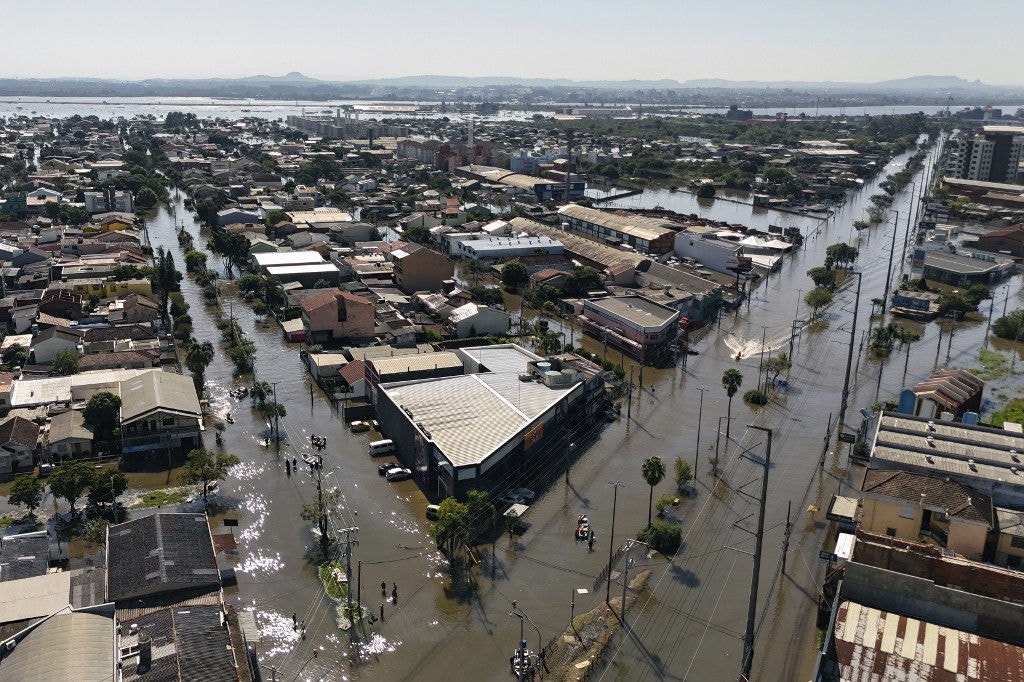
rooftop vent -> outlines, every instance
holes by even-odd
[[[935,447],[935,441],[933,436],[929,435],[926,439],[928,444],[932,447]]]
[[[931,464],[935,463],[933,457],[929,454],[925,455],[925,456],[927,463]]]
[[[936,431],[936,429],[934,421],[930,420],[929,419],[928,426],[928,430],[932,432]]]
[[[1011,459],[1015,462],[1020,462],[1020,459],[1016,450],[1014,449],[1010,449],[1009,452]]]
[[[969,459],[968,461],[968,465],[971,471],[977,471],[977,469],[976,464],[974,459]]]

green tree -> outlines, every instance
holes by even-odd
[[[1018,309],[1003,317],[1001,317],[994,322],[993,329],[995,335],[1001,338],[1014,341],[1024,338],[1024,309]]]
[[[807,271],[807,275],[812,279],[816,287],[822,287],[830,289],[834,288],[836,279],[835,270],[822,266],[818,266]]]
[[[728,447],[731,421],[731,408],[734,395],[737,393],[743,382],[743,374],[736,369],[728,369],[723,373],[722,380],[722,385],[728,396],[726,434],[726,447]]]
[[[90,485],[88,497],[89,503],[95,505],[115,504],[117,498],[128,489],[128,479],[121,470],[99,471]]]
[[[840,242],[829,246],[826,250],[826,260],[825,267],[829,268],[833,265],[841,267],[849,265],[856,261],[859,255],[859,251],[857,248],[845,243]]]
[[[402,236],[404,240],[422,244],[428,244],[431,242],[432,236],[429,228],[421,225],[407,228],[402,231]]]
[[[430,527],[430,533],[436,543],[438,548],[450,558],[454,556],[455,550],[459,542],[465,535],[469,516],[469,510],[466,504],[459,502],[453,497],[443,499],[439,505],[437,519]]]
[[[977,306],[965,292],[959,291],[946,292],[941,294],[938,304],[940,314],[944,316],[949,316],[955,318],[959,318],[968,313],[977,311]]]
[[[591,290],[601,287],[602,281],[602,275],[596,270],[589,267],[583,266],[581,267],[574,267],[566,277],[565,284],[565,293],[571,296],[577,296]]]
[[[266,227],[271,228],[281,222],[289,222],[291,219],[289,215],[284,211],[278,210],[272,210],[267,215],[264,222]]]
[[[12,344],[1,353],[0,358],[5,369],[9,370],[15,367],[23,367],[27,361],[29,356],[29,352],[27,348],[20,344]]]
[[[202,386],[206,369],[212,361],[214,356],[214,348],[211,342],[206,341],[201,343],[192,343],[186,348],[185,363],[186,368],[192,373],[197,390]]]
[[[105,545],[107,534],[107,530],[110,524],[106,519],[100,518],[94,518],[87,523],[84,528],[82,534],[82,539],[87,543],[96,546]]]
[[[681,543],[681,528],[676,524],[660,519],[656,519],[637,535],[637,539],[647,544],[656,550],[669,557],[673,556],[678,550]]]
[[[653,488],[664,479],[666,473],[665,466],[660,457],[656,456],[651,456],[643,461],[641,469],[642,476],[650,488],[649,503],[648,526],[651,522],[653,499]]]
[[[139,208],[145,210],[151,209],[158,203],[159,199],[156,193],[149,187],[142,187],[135,196],[135,205]]]
[[[690,464],[681,457],[676,457],[674,464],[675,482],[679,492],[684,492],[688,483],[692,480],[692,469]]]
[[[87,402],[83,412],[84,422],[94,427],[97,435],[102,439],[109,439],[120,422],[120,408],[122,404],[121,398],[117,395],[108,391],[100,391],[93,395]]]
[[[515,291],[520,289],[529,282],[529,272],[527,267],[523,262],[518,259],[513,259],[502,266],[501,273],[502,282],[511,290]]]
[[[186,251],[184,257],[185,265],[187,271],[192,272],[203,270],[206,268],[207,258],[207,253],[193,249]]]
[[[51,364],[50,374],[53,376],[70,376],[78,373],[80,368],[80,357],[77,351],[66,348],[58,351],[55,354]]]
[[[44,490],[44,485],[38,478],[31,474],[22,474],[17,477],[12,484],[8,498],[8,503],[12,505],[23,505],[28,508],[30,515],[34,515],[35,511],[39,506],[41,501]]]
[[[223,480],[227,477],[229,468],[240,463],[240,459],[235,455],[225,452],[216,452],[199,448],[189,452],[181,476],[187,484],[202,484],[204,507],[207,503],[210,484],[216,481]]]
[[[814,316],[817,317],[820,309],[827,306],[833,302],[833,293],[826,288],[822,287],[816,287],[806,294],[804,300],[807,305],[813,309]]]
[[[699,198],[710,199],[715,197],[716,193],[716,189],[714,185],[710,183],[702,183],[697,189],[695,194]]]
[[[51,490],[56,497],[66,499],[70,506],[72,516],[76,515],[75,503],[94,482],[95,472],[93,465],[85,461],[67,461],[56,466],[49,478],[49,485]]]
[[[764,368],[766,376],[771,378],[771,383],[774,384],[780,374],[787,371],[792,367],[792,363],[788,357],[786,352],[780,352],[778,355],[770,357],[764,362]]]
[[[473,544],[483,533],[484,529],[492,522],[494,509],[488,492],[479,490],[469,490],[466,496],[467,517],[469,540],[469,544]]]

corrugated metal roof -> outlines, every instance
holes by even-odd
[[[426,371],[434,369],[444,369],[461,368],[463,364],[456,352],[442,351],[444,352],[425,353],[393,357],[377,358],[369,360],[382,378],[388,375],[396,375],[408,372]]]
[[[0,664],[0,677],[6,680],[18,680],[22,682],[38,682],[56,680],[106,680],[115,679],[115,671],[112,617],[87,612],[71,612],[53,616],[29,632],[3,660]]]
[[[529,361],[537,361],[543,358],[515,344],[502,344],[498,345],[465,347],[457,351],[462,355],[469,358],[485,367],[486,371],[494,373],[519,374],[526,372]]]
[[[574,204],[569,204],[559,209],[558,214],[584,221],[615,231],[649,241],[653,241],[668,234],[675,235],[683,226],[658,219],[640,215],[611,213]]]
[[[0,583],[0,623],[6,623],[51,615],[69,606],[70,596],[71,572],[64,571],[58,573],[48,574]]]
[[[152,372],[120,382],[120,393],[122,401],[121,416],[122,424],[156,409],[200,417],[201,410],[193,381],[189,377],[168,372]]]
[[[971,680],[986,682],[1024,682],[1024,648],[872,608],[848,601],[841,604],[834,629],[836,655],[842,680],[912,680],[926,682],[932,680],[967,682]]]

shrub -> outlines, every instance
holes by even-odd
[[[745,403],[756,405],[765,405],[768,401],[767,395],[759,389],[754,388],[748,391],[742,396]]]
[[[674,555],[681,545],[681,530],[680,525],[659,519],[655,519],[642,531],[638,534],[637,539],[649,545],[656,550],[668,556]]]

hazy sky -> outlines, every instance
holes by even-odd
[[[1024,84],[1024,42],[1019,37],[1024,21],[1024,0],[992,0],[981,4],[943,0],[733,0],[617,0],[359,0],[167,0],[50,0],[45,3],[3,3],[0,77],[84,76],[133,79],[152,77],[227,77],[295,71],[329,80],[430,74],[439,75],[547,77],[601,80],[717,77],[735,80],[820,80],[873,81],[917,75],[955,75],[992,84]]]

